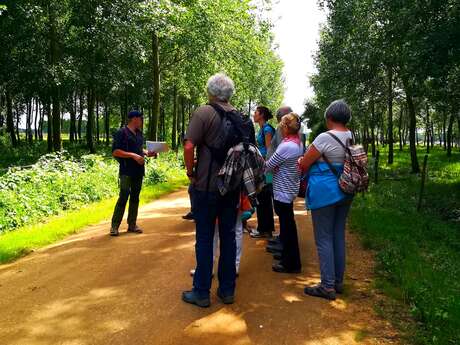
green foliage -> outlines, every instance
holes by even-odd
[[[118,191],[118,166],[115,160],[98,155],[86,155],[76,159],[66,151],[45,155],[28,169],[22,169],[10,168],[8,172],[0,177],[0,232],[9,231],[28,224],[44,221],[49,217],[66,210],[77,209],[82,206],[114,196]],[[149,160],[146,166],[146,185],[152,185],[182,176],[181,164],[174,154],[167,154],[155,161]]]
[[[458,278],[460,271],[458,264],[460,260],[460,220],[459,216],[460,192],[460,155],[456,154],[449,160],[440,149],[431,153],[428,162],[428,178],[421,212],[416,211],[420,185],[420,176],[410,175],[407,152],[396,153],[394,166],[383,165],[380,170],[379,184],[371,186],[370,192],[355,199],[352,210],[351,226],[362,235],[364,243],[377,251],[378,273],[385,283],[381,284],[387,294],[406,303],[412,315],[419,325],[417,337],[412,337],[414,342],[424,344],[454,344],[460,337],[460,286]],[[388,151],[383,151],[381,156],[383,162]]]

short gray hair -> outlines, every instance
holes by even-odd
[[[292,108],[288,106],[284,106],[280,108],[277,111],[276,115],[278,122],[280,122],[283,116],[293,112]]]
[[[330,119],[334,122],[339,123],[346,125],[351,119],[352,115],[351,110],[347,103],[343,99],[339,99],[332,102],[327,108],[324,115],[325,119]]]
[[[234,94],[235,90],[234,82],[226,75],[222,73],[218,73],[210,77],[207,83],[207,91],[210,96],[213,96],[222,101],[229,101]]]

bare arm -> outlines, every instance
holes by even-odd
[[[301,159],[299,159],[299,163],[301,171],[306,172],[310,169],[311,165],[312,165],[321,157],[321,153],[316,149],[314,145],[310,145],[309,149],[307,151]]]
[[[273,137],[271,133],[267,133],[266,135],[265,133],[265,147],[268,149],[271,145],[272,137]]]
[[[120,149],[117,149],[113,151],[112,156],[118,158],[127,158],[135,160],[139,165],[144,165],[145,162],[143,157],[137,154],[132,152],[128,152]]]
[[[192,141],[188,140],[186,140],[184,144],[184,162],[186,167],[187,175],[190,179],[193,175],[193,171],[195,159],[194,155],[196,154],[194,152],[195,146]]]

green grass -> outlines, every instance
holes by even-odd
[[[47,222],[25,227],[0,235],[0,263],[6,263],[25,255],[36,249],[53,243],[81,230],[88,225],[95,224],[111,217],[116,199],[116,197],[94,203],[74,211],[68,211],[56,216],[51,217]],[[141,205],[151,201],[161,196],[185,186],[188,182],[187,177],[175,175],[167,182],[144,186],[141,195]]]
[[[369,193],[355,198],[350,220],[351,229],[359,232],[365,246],[376,250],[378,280],[377,287],[394,300],[403,302],[418,326],[408,335],[413,343],[426,344],[457,344],[460,337],[460,227],[460,153],[456,151],[450,159],[443,150],[436,149],[428,157],[428,176],[421,211],[416,211],[420,188],[420,176],[410,174],[410,160],[407,150],[396,153],[394,165],[381,164],[379,184],[371,184]],[[381,163],[386,162],[387,154],[386,149],[381,149]],[[424,154],[424,150],[420,148],[419,157],[421,164]]]

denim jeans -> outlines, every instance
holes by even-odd
[[[118,229],[121,223],[125,210],[128,199],[129,197],[129,202],[128,217],[127,221],[130,228],[134,228],[136,225],[138,211],[139,201],[139,197],[142,185],[143,177],[144,176],[134,177],[123,175],[119,176],[119,184],[120,190],[119,195],[114,211],[112,219],[112,227]]]
[[[218,221],[220,245],[220,253],[218,265],[218,270],[219,290],[225,296],[233,295],[235,288],[236,270],[235,266],[236,252],[235,226],[237,214],[237,206],[239,198],[239,193],[235,192],[222,196],[217,192],[209,192],[193,190],[193,212],[196,223],[196,242],[195,246],[196,256],[196,269],[193,281],[194,291],[202,298],[207,298],[209,295],[212,281],[213,261],[213,243],[216,221]]]
[[[327,288],[334,288],[336,284],[343,284],[345,268],[345,230],[346,220],[351,204],[352,200],[345,200],[332,205],[317,209],[311,211],[313,223],[315,239],[319,259],[321,276],[321,285]]]

